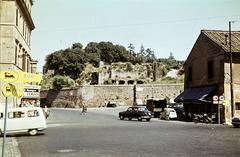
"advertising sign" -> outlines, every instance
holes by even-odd
[[[25,85],[24,88],[24,92],[23,97],[26,98],[40,98],[40,86],[34,85]]]
[[[35,82],[40,83],[42,79],[42,76],[38,74],[29,73],[18,70],[8,70],[4,71],[1,71],[0,74],[0,79],[4,82],[11,83],[15,82],[17,83],[21,82],[19,83],[30,82]]]
[[[7,71],[1,71],[0,74],[0,79],[4,82],[10,83],[15,82],[19,79],[19,75],[17,71],[9,70]]]

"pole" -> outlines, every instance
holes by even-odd
[[[134,83],[133,90],[133,106],[137,105],[136,104],[136,85]]]
[[[218,124],[220,124],[220,104],[218,99]]]
[[[231,114],[233,118],[234,116],[235,108],[233,98],[233,79],[232,64],[233,60],[232,62],[232,57],[231,42],[231,23],[234,21],[229,21],[229,46],[230,60],[230,90],[231,104]]]
[[[8,102],[7,95],[5,101],[6,101],[5,104],[5,108],[4,121],[4,135],[2,147],[2,157],[4,157],[5,149],[6,134],[7,118],[7,100]]]

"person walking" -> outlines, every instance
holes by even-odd
[[[82,107],[82,114],[86,114],[87,110],[87,108],[83,102]]]
[[[44,107],[44,111],[46,119],[48,118],[50,113],[49,112],[49,111],[46,104]]]

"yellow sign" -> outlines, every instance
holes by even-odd
[[[9,70],[7,71],[1,71],[0,74],[0,79],[4,82],[10,83],[14,82],[18,82],[22,83],[27,82],[35,82],[40,83],[42,79],[42,76],[38,74],[29,73],[18,70]]]
[[[12,96],[13,96],[13,93],[11,92],[13,92],[11,87],[10,84],[5,84],[2,88],[2,92],[5,97]]]
[[[25,72],[21,72],[19,73],[21,80],[18,81],[21,82],[35,82],[40,83],[42,79],[42,76],[38,74],[29,73]]]
[[[17,71],[9,70],[7,71],[1,71],[0,74],[0,79],[4,82],[9,82],[7,83],[15,82],[19,79],[19,75]]]
[[[11,84],[5,84],[2,88],[2,92],[5,97],[14,96],[22,97],[23,95],[23,88],[20,87],[16,88],[17,87]]]

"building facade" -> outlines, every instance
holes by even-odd
[[[0,71],[5,70],[20,70],[31,73],[36,73],[36,69],[37,61],[31,57],[31,32],[34,30],[35,26],[32,19],[31,12],[32,12],[33,0],[0,0]],[[1,95],[1,104],[5,102]],[[2,81],[1,84],[2,86]]]
[[[240,114],[240,56],[240,32],[236,31],[231,33],[231,51],[230,50],[230,40],[228,31],[202,30],[187,59],[184,65],[185,75],[184,88],[184,92],[179,95],[174,101],[183,102],[186,112],[191,114],[203,112],[208,113],[209,116],[214,115],[212,114],[220,115],[220,123],[227,123],[231,122],[232,115]],[[232,69],[233,98],[233,104],[231,104],[230,85],[231,81],[230,80],[230,51],[233,59],[232,65]],[[213,103],[213,96],[223,96],[224,100],[223,106],[221,102],[217,103]]]

